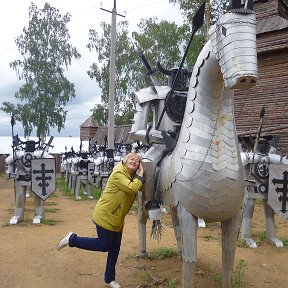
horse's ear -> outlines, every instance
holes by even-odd
[[[241,2],[241,0],[231,0],[232,4],[231,2],[232,6],[232,10],[236,9],[240,9],[242,5]],[[252,1],[253,3],[253,0]]]

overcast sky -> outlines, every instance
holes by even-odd
[[[36,0],[32,1],[28,0],[9,0],[2,3],[0,13],[0,27],[1,32],[0,43],[0,107],[3,101],[7,101],[15,103],[15,93],[22,84],[17,80],[16,72],[9,67],[9,63],[17,59],[22,60],[15,44],[15,38],[22,34],[23,27],[28,27],[29,22],[28,9],[32,2],[41,10],[45,2],[49,2],[51,6],[58,8],[63,16],[67,11],[72,15],[71,20],[68,25],[72,45],[75,46],[82,56],[80,60],[73,60],[72,64],[69,68],[67,75],[69,81],[75,83],[76,97],[65,107],[68,111],[67,119],[65,125],[65,130],[61,131],[60,135],[55,131],[50,132],[52,136],[71,136],[76,137],[80,135],[80,130],[79,126],[91,115],[91,110],[95,104],[100,103],[100,92],[95,81],[90,79],[86,73],[92,63],[96,61],[96,55],[89,51],[86,47],[88,40],[88,31],[90,28],[99,29],[99,23],[104,21],[111,24],[111,18],[112,14],[101,10],[101,3],[103,8],[111,11],[114,5],[114,0],[85,0],[81,1],[61,0]],[[116,0],[117,13],[124,15],[126,10],[126,19],[117,15],[117,22],[124,20],[129,21],[129,30],[135,31],[141,18],[147,18],[155,16],[160,20],[174,21],[178,24],[182,23],[182,16],[178,6],[174,6],[167,0]],[[10,116],[0,110],[0,136],[7,136],[11,135]],[[23,130],[20,123],[16,122],[14,129],[15,134],[23,135]],[[17,103],[21,103],[17,99]]]

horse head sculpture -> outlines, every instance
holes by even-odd
[[[159,164],[159,173],[156,190],[156,199],[164,204],[172,207],[172,216],[178,246],[181,250],[183,262],[182,281],[183,287],[193,287],[197,255],[197,218],[201,218],[208,222],[222,222],[222,264],[223,274],[222,281],[223,287],[232,287],[232,274],[237,238],[240,226],[241,207],[244,195],[244,177],[234,119],[233,89],[248,89],[256,85],[257,75],[256,21],[253,9],[253,0],[246,1],[243,8],[240,1],[232,1],[232,10],[228,12],[214,25],[209,30],[210,39],[206,44],[199,55],[192,72],[184,116],[179,136],[174,150],[166,155]],[[142,252],[145,251],[145,234],[140,230],[140,237]]]

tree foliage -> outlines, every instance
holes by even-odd
[[[10,67],[16,71],[19,80],[24,80],[25,84],[20,87],[19,91],[15,93],[15,97],[23,103],[15,105],[9,102],[3,102],[1,109],[7,113],[13,114],[14,118],[22,123],[25,136],[30,136],[34,128],[36,128],[36,133],[38,137],[46,137],[50,132],[50,128],[56,127],[59,133],[64,126],[67,112],[65,106],[75,95],[74,84],[69,82],[64,75],[64,70],[68,68],[73,58],[80,58],[81,56],[76,49],[69,44],[70,36],[67,28],[67,24],[72,16],[68,13],[62,16],[58,9],[52,7],[47,3],[45,3],[43,9],[39,9],[32,2],[29,11],[29,23],[28,28],[24,27],[23,32],[15,41],[19,51],[22,56],[22,60],[16,60],[10,63]]]
[[[213,25],[227,10],[230,4],[230,0],[211,0],[206,2],[206,6],[208,7],[206,10],[206,27],[208,27],[212,24]],[[192,23],[193,16],[200,6],[204,1],[202,0],[193,0],[195,1],[187,0],[169,0],[170,3],[175,4],[179,4],[180,8],[182,11],[183,16],[185,17],[187,23]],[[207,29],[205,32],[205,29],[201,29],[201,33],[207,34]]]
[[[115,123],[119,124],[120,119],[133,117],[130,112],[131,112],[132,104],[131,100],[125,96],[130,94],[134,76],[131,67],[136,59],[136,55],[130,50],[133,49],[133,44],[129,36],[128,27],[128,21],[122,21],[117,24],[117,33],[116,37],[117,41],[116,48],[116,55],[115,92],[116,96],[115,103]],[[110,59],[111,35],[111,25],[104,22],[100,24],[102,31],[101,35],[94,29],[89,30],[89,41],[87,46],[90,51],[95,51],[98,59],[98,63],[93,63],[87,73],[91,79],[95,79],[101,90],[101,98],[102,104],[95,105],[93,114],[98,123],[103,125],[107,125],[108,117],[108,107]]]

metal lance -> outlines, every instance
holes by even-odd
[[[256,139],[254,144],[253,151],[252,162],[251,162],[249,174],[248,178],[248,180],[253,172],[252,171],[254,166],[254,162],[256,151],[258,144],[262,129],[263,117],[264,119],[265,111],[265,106],[264,104],[260,112],[260,119],[258,128],[256,136]]]
[[[158,80],[157,79],[154,74],[156,71],[156,69],[152,69],[145,56],[143,53],[143,51],[140,51],[138,54],[147,70],[148,71],[145,76],[150,76],[150,78],[152,82],[152,89],[154,90],[155,94],[157,94],[157,90],[156,90],[155,86],[159,86],[160,84]]]
[[[13,114],[11,114],[11,119],[10,124],[11,122],[12,136],[12,146],[13,158],[13,162],[15,159],[15,154],[14,139],[14,130],[15,120]]]
[[[155,129],[159,129],[162,119],[167,108],[168,102],[169,104],[169,99],[173,93],[179,77],[180,72],[182,68],[187,55],[194,36],[198,29],[202,26],[204,22],[205,6],[205,2],[203,2],[199,9],[196,13],[193,19],[193,21],[192,34],[182,59],[173,83],[172,87],[167,96],[167,100],[165,103],[165,105]]]
[[[15,153],[14,136],[14,130],[15,120],[13,114],[11,114],[11,119],[10,124],[11,122],[12,140],[12,144],[13,166],[13,173],[15,173],[16,166],[15,163]],[[16,201],[16,188],[15,177],[14,179],[14,197]],[[10,179],[10,175],[9,173],[9,177]]]
[[[51,147],[52,148],[55,146],[51,145],[51,144],[54,138],[53,136],[50,136],[50,138],[47,144],[43,143],[46,145],[42,148],[43,150],[41,154],[41,156],[42,158],[45,152],[46,148],[47,147]]]

